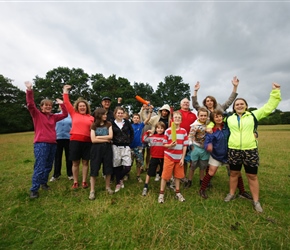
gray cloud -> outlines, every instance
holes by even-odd
[[[267,101],[273,80],[281,84],[283,101],[278,107],[283,110],[290,110],[290,87],[288,83],[290,63],[290,52],[288,48],[290,43],[289,23],[290,2],[259,2],[155,2],[114,2],[104,3],[100,2],[86,3],[77,2],[63,3],[36,2],[0,3],[1,39],[0,44],[1,72],[4,76],[14,80],[14,84],[23,89],[23,81],[32,79],[37,75],[44,77],[46,72],[59,66],[81,68],[89,74],[102,73],[107,77],[112,74],[127,78],[131,83],[138,82],[150,83],[154,88],[168,75],[179,75],[193,88],[196,81],[201,81],[200,100],[207,95],[214,95],[220,103],[228,97],[232,89],[231,80],[235,74],[240,78],[239,95],[247,99],[250,106],[259,108]]]

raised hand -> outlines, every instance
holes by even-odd
[[[31,90],[32,88],[32,83],[29,81],[25,81],[25,85],[27,89]]]
[[[239,80],[236,75],[235,77],[234,75],[232,82],[232,83],[234,86],[238,86],[239,84]]]
[[[198,80],[194,87],[194,90],[197,91],[199,90],[200,86],[200,84]]]
[[[273,82],[272,85],[272,89],[280,89],[280,84]]]

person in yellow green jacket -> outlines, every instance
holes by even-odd
[[[230,132],[228,143],[228,162],[230,166],[230,193],[223,199],[227,202],[233,200],[235,197],[235,192],[237,187],[238,179],[243,164],[245,170],[253,200],[254,209],[258,212],[264,212],[259,201],[259,184],[257,175],[259,163],[259,158],[256,138],[254,132],[254,115],[258,121],[270,115],[277,107],[281,100],[280,84],[272,83],[272,89],[268,102],[262,107],[256,110],[252,111],[253,115],[248,111],[247,112],[248,105],[245,99],[241,98],[236,99],[233,104],[233,114],[227,118],[227,122]]]

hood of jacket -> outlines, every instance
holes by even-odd
[[[170,114],[170,106],[167,104],[166,104],[164,105],[158,110],[158,114],[161,115],[161,111],[164,110],[164,109],[169,111]]]

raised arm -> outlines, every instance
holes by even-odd
[[[223,110],[224,111],[233,103],[236,98],[238,94],[237,95],[237,90],[239,83],[239,78],[238,80],[237,76],[234,76],[232,80],[233,88],[232,92],[228,99],[229,100],[226,100],[222,105],[221,103],[221,107]]]
[[[193,107],[197,112],[198,110],[200,107],[200,106],[197,100],[197,93],[200,87],[200,84],[198,80],[194,87],[194,92],[192,98],[192,103]]]

